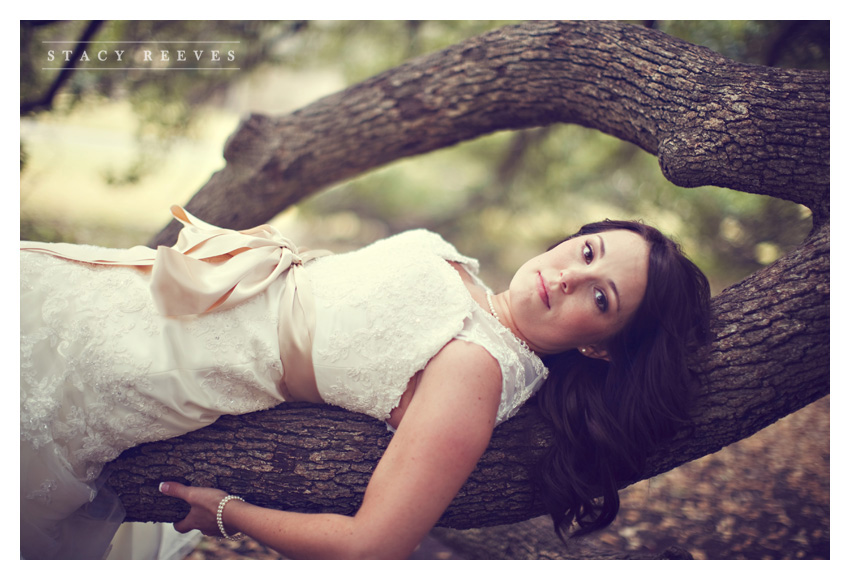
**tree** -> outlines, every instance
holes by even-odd
[[[503,28],[409,62],[284,117],[251,116],[230,139],[225,150],[226,165],[191,200],[186,209],[209,222],[242,229],[266,221],[287,206],[334,183],[401,158],[430,151],[496,131],[569,123],[599,130],[635,144],[658,157],[661,170],[670,181],[686,187],[710,184],[794,201],[812,209],[814,226],[810,235],[797,249],[713,299],[712,342],[693,362],[701,381],[692,422],[652,457],[642,478],[660,473],[746,437],[829,392],[829,72],[778,69],[737,63],[705,49],[645,28],[618,23],[537,22]],[[110,482],[125,502],[129,520],[172,521],[186,512],[179,502],[167,502],[156,491],[156,484],[166,477],[225,488],[261,505],[310,511],[355,512],[370,474],[390,436],[379,422],[337,409],[298,404],[240,417],[225,417],[206,429],[175,439],[131,449],[114,462]],[[462,528],[522,521],[543,512],[532,496],[528,471],[551,436],[532,402],[515,418],[500,426],[474,474],[439,523]],[[171,224],[153,240],[153,244],[172,244],[178,228]]]

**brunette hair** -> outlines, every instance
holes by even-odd
[[[707,340],[710,290],[706,277],[683,253],[678,245],[654,228],[639,222],[607,220],[586,225],[570,238],[612,230],[627,230],[639,234],[649,245],[648,281],[643,300],[623,329],[604,344],[609,360],[592,359],[572,350],[543,358],[551,373],[536,397],[541,411],[555,430],[555,441],[538,466],[538,481],[543,502],[553,518],[556,532],[561,538],[574,524],[578,526],[573,535],[581,535],[603,528],[612,522],[619,510],[619,487],[636,479],[642,472],[647,455],[660,442],[670,437],[688,417],[689,393],[693,380],[687,359],[690,353]]]

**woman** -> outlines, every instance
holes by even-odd
[[[301,255],[269,225],[241,233],[212,227],[178,209],[172,210],[185,226],[176,247],[119,251],[40,244],[23,244],[22,265],[22,552],[25,557],[67,556],[68,537],[92,521],[91,507],[106,497],[97,484],[101,466],[129,446],[200,428],[221,414],[253,411],[285,401],[321,401],[376,416],[397,431],[375,471],[357,515],[299,514],[263,509],[217,491],[164,483],[162,492],[187,500],[193,508],[176,530],[198,529],[213,534],[241,531],[291,557],[402,557],[409,554],[440,516],[477,463],[496,424],[509,418],[545,382],[544,399],[563,398],[549,411],[565,436],[542,474],[555,518],[567,526],[574,520],[587,529],[607,523],[616,514],[610,485],[640,462],[631,437],[642,451],[670,431],[670,423],[682,419],[685,372],[683,335],[705,321],[707,290],[704,277],[661,235],[637,223],[604,223],[583,231],[520,267],[508,291],[493,297],[477,276],[477,264],[435,235],[421,230],[398,235],[353,253],[336,256]],[[540,356],[572,374],[576,386],[559,387],[550,379]],[[604,488],[606,501],[600,514],[590,500],[594,486]],[[576,403],[587,404],[586,423],[574,420]],[[627,379],[615,398],[605,382]],[[689,280],[674,289],[663,276]],[[676,369],[656,374],[660,360]],[[611,451],[611,459],[595,457],[594,450]],[[581,452],[568,446],[588,444]]]

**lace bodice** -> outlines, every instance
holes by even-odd
[[[319,259],[307,266],[316,302],[317,320],[313,351],[313,360],[318,389],[325,402],[386,420],[404,392],[410,379],[448,342],[456,338],[473,342],[485,348],[500,364],[503,381],[502,397],[496,422],[507,420],[541,384],[547,372],[540,359],[478,305],[470,295],[457,272],[447,261],[460,263],[478,283],[478,261],[462,255],[438,235],[424,230],[413,230],[375,243],[355,252]]]

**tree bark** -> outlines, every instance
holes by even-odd
[[[736,63],[705,49],[648,29],[617,23],[538,22],[504,28],[412,61],[279,119],[252,115],[231,138],[224,151],[227,164],[191,200],[186,208],[206,221],[241,229],[267,221],[287,206],[327,186],[400,158],[430,151],[498,130],[567,123],[595,128],[635,144],[658,156],[664,176],[682,186],[715,185],[792,200],[812,208],[815,226],[807,241],[793,252],[713,299],[713,342],[693,360],[701,381],[692,421],[650,459],[644,479],[740,440],[829,392],[829,73],[774,69]],[[156,484],[166,478],[222,488],[261,505],[305,511],[355,512],[371,473],[390,437],[381,422],[334,408],[297,404],[239,417],[224,417],[208,428],[178,438],[130,449],[113,463],[109,483],[122,496],[130,521],[173,521],[183,516],[186,506],[157,494]],[[534,498],[529,471],[552,436],[532,401],[513,419],[498,427],[475,472],[440,521],[444,527],[470,528],[518,522],[544,513]],[[172,244],[178,229],[170,225],[151,243]]]

